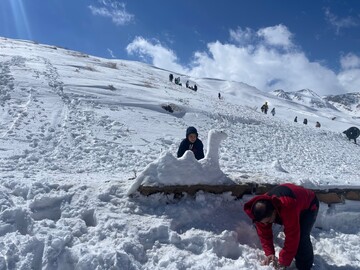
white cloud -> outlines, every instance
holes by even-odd
[[[312,89],[321,95],[336,94],[347,92],[352,92],[356,89],[360,89],[359,69],[355,69],[360,61],[357,56],[350,54],[342,58],[343,71],[337,74],[320,63],[310,61],[303,52],[298,49],[291,41],[292,34],[283,26],[263,28],[256,32],[250,29],[230,31],[230,40],[242,42],[244,36],[254,42],[250,45],[222,43],[219,41],[208,43],[206,51],[198,51],[194,53],[193,59],[188,68],[181,66],[175,52],[161,45],[160,41],[150,41],[140,37],[135,38],[127,47],[128,53],[138,55],[143,58],[148,57],[153,65],[172,71],[186,74],[196,77],[210,77],[243,82],[256,87],[261,90],[268,91],[279,89],[283,89],[287,91],[294,91],[306,88]],[[276,34],[273,39],[268,38],[270,33]],[[259,39],[259,33],[266,39]],[[255,36],[246,35],[251,32]]]
[[[128,54],[136,54],[140,57],[147,62],[145,58],[150,57],[152,64],[158,67],[169,69],[169,70],[181,73],[187,73],[188,71],[179,64],[176,64],[178,60],[176,54],[172,50],[168,49],[161,45],[159,41],[155,40],[152,42],[145,39],[141,37],[136,37],[126,48]]]
[[[230,29],[230,40],[233,41],[234,41],[239,44],[247,44],[252,41],[252,40],[255,35],[254,36],[254,31],[250,28],[246,27],[248,28],[243,29],[240,27],[239,26],[236,30]]]
[[[275,25],[277,26],[263,28],[257,31],[257,34],[261,37],[263,37],[266,43],[270,45],[287,47],[291,47],[293,44],[291,40],[292,36],[292,33],[288,30],[286,26],[279,24],[281,25]]]
[[[339,34],[341,29],[344,28],[348,28],[355,27],[359,25],[359,20],[353,17],[349,16],[345,18],[338,18],[335,14],[331,13],[329,8],[325,8],[325,18],[328,22],[329,24],[335,28],[336,32],[336,34]]]
[[[352,53],[350,53],[346,55],[341,57],[340,61],[342,69],[349,69],[356,68],[360,68],[360,57],[359,57]]]
[[[339,92],[341,87],[336,78],[336,74],[317,63],[310,62],[303,53],[299,52],[291,53],[282,53],[273,49],[269,49],[265,46],[259,45],[254,51],[249,49],[228,44],[223,44],[218,42],[208,44],[208,48],[210,55],[202,53],[196,54],[195,66],[190,73],[197,77],[212,77],[230,80],[240,81],[256,87],[262,90],[268,91],[280,88],[289,91],[293,91],[305,88],[309,88],[314,90],[321,94],[325,94]]]
[[[126,11],[124,3],[108,0],[101,0],[103,1],[99,1],[102,5],[101,7],[89,6],[89,8],[94,16],[95,15],[111,18],[113,22],[117,25],[125,25],[130,22],[134,20],[134,15],[131,14]]]
[[[341,72],[338,74],[338,78],[342,86],[346,89],[347,89],[347,92],[360,92],[360,70],[358,67],[357,69],[353,69],[345,70]]]
[[[338,78],[341,84],[344,88],[348,90],[348,92],[359,92],[360,90],[360,57],[352,53],[350,53],[346,55],[341,57],[340,62],[341,63],[342,71],[338,74]]]

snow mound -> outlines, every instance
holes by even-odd
[[[171,152],[163,152],[158,159],[148,165],[140,175],[136,179],[134,183],[128,191],[128,195],[133,194],[141,185],[152,186],[190,185],[203,184],[213,185],[226,184],[233,184],[233,181],[224,174],[220,168],[219,161],[219,146],[221,141],[227,138],[227,134],[222,131],[210,130],[208,134],[208,139],[207,152],[204,159],[200,160],[196,160],[193,152],[188,150],[181,158],[174,157]]]

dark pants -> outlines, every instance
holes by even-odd
[[[296,267],[300,270],[308,270],[312,267],[314,259],[313,249],[312,244],[310,238],[310,233],[316,219],[319,207],[319,202],[316,195],[309,209],[302,212],[300,216],[300,239],[298,249],[295,258]]]

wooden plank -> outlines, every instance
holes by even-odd
[[[336,203],[343,203],[344,201],[344,197],[341,195],[334,192],[327,193],[317,192],[316,191],[316,195],[319,201],[329,204]]]
[[[220,194],[228,192],[232,192],[230,193],[237,198],[242,198],[246,194],[260,195],[266,193],[277,185],[271,184],[266,184],[244,183],[246,184],[222,185],[190,185],[192,186],[179,185],[158,187],[152,186],[140,186],[138,190],[142,195],[148,196],[155,193],[173,194],[177,197],[181,197],[184,193],[194,196],[197,192],[202,191],[215,194]],[[344,189],[339,189],[313,190],[320,201],[328,204],[337,203],[342,203],[346,200],[353,200],[360,201],[360,189],[355,189],[348,188]]]
[[[355,200],[360,201],[360,190],[350,190],[349,192],[348,190],[345,196],[346,199],[351,200]]]
[[[140,186],[138,190],[141,194],[147,196],[156,193],[172,194],[176,194],[181,195],[182,193],[186,193],[190,195],[195,195],[198,191],[202,191],[217,194],[219,194],[227,192],[231,192],[233,196],[240,198],[245,194],[252,194],[252,187],[248,185],[193,185],[189,186],[181,185],[175,185],[173,186],[165,186],[161,187],[147,186]]]

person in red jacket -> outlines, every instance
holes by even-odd
[[[314,192],[297,185],[291,184],[282,184],[274,188],[265,194],[254,197],[244,205],[244,210],[256,225],[256,229],[266,257],[263,263],[266,265],[273,263],[279,269],[284,269],[289,266],[295,257],[296,268],[303,270],[311,269],[314,259],[313,249],[310,237],[310,233],[316,219],[319,207],[319,202]],[[284,246],[279,254],[279,259],[275,255],[275,251],[273,241],[272,223],[282,224],[284,228],[285,238]]]

